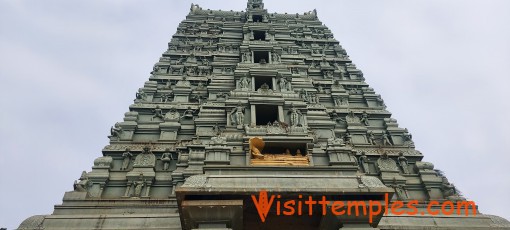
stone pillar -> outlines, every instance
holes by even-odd
[[[278,121],[281,122],[285,122],[284,113],[283,106],[278,106]]]
[[[256,112],[255,105],[251,105],[251,110],[250,110],[251,112],[250,123],[256,125]]]

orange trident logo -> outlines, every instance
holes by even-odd
[[[265,222],[268,213],[274,200],[275,196],[271,195],[270,199],[268,201],[268,196],[267,191],[263,190],[262,189],[259,193],[259,197],[258,201],[255,195],[251,195],[253,201],[257,209],[257,211],[260,217],[262,222]]]

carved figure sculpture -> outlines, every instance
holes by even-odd
[[[156,108],[151,111],[154,113],[154,114],[151,119],[152,122],[155,119],[153,118],[158,118],[163,119],[164,117],[163,113],[159,106],[160,105],[156,106]]]
[[[191,106],[188,106],[187,111],[186,109],[182,117],[180,118],[192,119],[194,115],[193,115],[195,112],[196,111],[192,109]]]
[[[290,124],[292,127],[296,126],[300,126],[302,125],[301,122],[302,113],[292,105],[292,108],[289,109],[290,119]]]
[[[389,139],[389,136],[386,132],[382,134],[382,139],[384,147],[385,146],[389,145],[391,146],[392,144]]]
[[[242,106],[241,102],[238,102],[238,105],[231,111],[230,116],[231,114],[231,119],[232,125],[236,125],[240,126],[244,124],[244,114],[245,108],[246,107]]]
[[[359,162],[361,165],[363,169],[364,173],[368,174],[370,173],[369,166],[369,162],[368,158],[365,154],[365,152],[361,152],[361,156],[359,158]]]
[[[167,121],[176,121],[180,118],[180,114],[179,113],[175,107],[170,108],[170,111],[165,114],[164,120]]]
[[[162,155],[160,160],[162,161],[164,165],[163,166],[163,170],[166,171],[169,169],[170,164],[172,160],[174,160],[172,153],[170,152],[170,148],[166,148],[164,153]]]
[[[79,181],[75,181],[73,186],[75,191],[81,192],[85,192],[89,189],[88,188],[90,185],[86,171],[83,171],[79,179]]]
[[[349,132],[346,132],[344,136],[344,140],[346,144],[351,145],[352,145],[352,137]]]
[[[138,90],[140,91],[136,93],[136,99],[140,100],[141,101],[146,101],[147,99],[147,94],[141,89]]]
[[[361,113],[360,122],[362,122],[365,126],[369,126],[370,125],[368,119],[368,113],[367,115],[366,111],[363,111],[362,115]]]
[[[404,174],[409,174],[408,164],[408,160],[403,156],[403,152],[400,152],[399,155],[398,160],[397,158],[398,163],[402,169]]]
[[[393,184],[395,185],[390,185],[391,188],[392,186],[395,190],[398,200],[407,200],[408,198],[407,192],[405,190],[403,186],[404,185],[397,184]]]
[[[239,82],[239,89],[244,90],[250,90],[251,86],[251,82],[247,76],[246,75],[242,77]]]
[[[249,144],[250,152],[253,157],[253,158],[260,159],[264,159],[264,154],[263,156],[262,151],[265,145],[264,140],[263,142],[262,138],[257,137],[253,137],[249,139]]]
[[[378,95],[376,99],[377,102],[379,106],[383,106],[381,107],[386,108],[386,106],[383,99],[382,99],[381,95]]]
[[[117,123],[119,122],[115,123],[115,125],[111,127],[110,132],[111,135],[107,137],[110,137],[108,138],[117,137],[115,138],[120,139],[120,135],[123,131],[123,130],[119,123]]]
[[[376,139],[373,133],[373,131],[369,131],[367,135],[367,138],[370,144],[375,145],[376,145],[376,143],[375,139]]]
[[[272,54],[272,59],[273,63],[280,63],[281,59],[280,61],[280,55],[278,53],[274,52]]]
[[[146,181],[142,174],[140,174],[140,176],[139,180],[134,182],[135,187],[134,192],[134,197],[141,197],[141,193],[143,188],[146,184]]]
[[[308,93],[305,89],[301,89],[300,92],[300,96],[304,101],[309,102],[310,100]]]
[[[133,156],[133,154],[131,153],[129,148],[126,148],[124,153],[122,154],[123,162],[121,167],[120,170],[124,170],[128,169],[129,165],[131,161],[131,159]]]
[[[165,102],[165,103],[170,101],[173,96],[173,92],[169,93],[165,93],[161,95],[161,102]]]
[[[282,77],[281,77],[279,81],[279,83],[280,91],[283,92],[290,91],[290,83],[286,78]]]

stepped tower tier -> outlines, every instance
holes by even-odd
[[[380,95],[366,83],[364,73],[357,68],[332,33],[318,18],[316,10],[295,14],[268,13],[262,0],[248,0],[245,11],[207,10],[193,3],[188,16],[180,23],[167,48],[154,66],[145,84],[133,94],[134,99],[123,119],[112,126],[108,136],[110,143],[102,149],[102,155],[94,161],[91,172],[85,170],[51,215],[29,217],[18,229],[279,229],[283,226],[295,229],[377,228],[382,229],[436,229],[459,228],[484,229],[510,226],[509,222],[499,217],[478,213],[476,205],[472,207],[477,216],[458,214],[435,216],[429,213],[414,216],[380,212],[371,216],[364,214],[356,216],[322,214],[317,207],[312,214],[287,216],[279,215],[275,205],[267,214],[265,222],[253,197],[276,194],[288,200],[325,197],[330,201],[380,201],[383,209],[392,206],[395,202],[416,200],[420,202],[416,209],[420,212],[441,210],[440,202],[467,202],[454,185],[431,163],[423,161],[423,154],[415,148],[411,133],[392,117]]]

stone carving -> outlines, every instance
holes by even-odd
[[[408,131],[406,127],[404,130],[404,133],[402,134],[402,138],[404,142],[403,144],[409,146],[414,146],[414,141],[412,140],[412,136]]]
[[[374,134],[373,131],[368,131],[367,135],[367,139],[370,144],[372,145],[376,145],[376,141],[375,141],[376,139]]]
[[[194,175],[189,177],[188,177],[182,187],[188,187],[199,188],[204,187],[207,183],[208,179],[206,175]]]
[[[230,116],[231,121],[232,125],[235,125],[240,126],[244,125],[244,115],[245,107],[240,103],[242,102],[238,102],[237,107],[236,107],[231,111]]]
[[[129,167],[129,165],[133,156],[133,154],[131,153],[129,148],[126,148],[124,153],[122,154],[123,162],[121,167],[120,170],[127,170]]]
[[[246,91],[247,90],[251,90],[251,82],[249,78],[248,79],[247,75],[245,75],[240,79],[239,84],[239,89]]]
[[[103,157],[99,157],[94,160],[94,167],[103,168],[110,168],[113,161],[113,158],[110,156],[101,156]]]
[[[432,163],[428,162],[417,161],[415,164],[416,168],[421,171],[432,171],[434,169],[434,165]]]
[[[187,88],[191,87],[191,83],[187,80],[186,76],[183,76],[181,80],[180,80],[176,83],[176,87],[180,87]]]
[[[115,123],[115,125],[111,127],[110,132],[110,136],[107,137],[111,139],[116,138],[118,141],[120,138],[120,136],[123,131],[123,130],[119,123],[117,123],[119,122]]]
[[[339,80],[335,80],[333,85],[332,86],[332,90],[339,91],[345,90],[345,89],[342,84],[341,85]]]
[[[168,170],[171,162],[172,160],[173,162],[174,158],[171,152],[170,151],[170,147],[169,149],[168,147],[162,155],[160,159],[163,163],[163,170],[166,171]]]
[[[386,132],[385,131],[382,135],[382,137],[383,145],[386,146],[388,145],[391,146],[393,145],[390,140],[389,137],[391,136]]]
[[[138,90],[140,91],[136,93],[136,97],[135,102],[138,101],[147,101],[147,94],[141,89]]]
[[[176,108],[175,107],[171,107],[169,111],[165,114],[164,119],[166,121],[178,121],[180,117],[180,115]]]
[[[263,156],[262,151],[265,145],[264,140],[263,142],[262,138],[254,137],[249,139],[249,147],[250,153],[253,158],[262,159],[264,159],[264,154]]]
[[[365,174],[370,174],[369,161],[368,157],[366,156],[365,152],[361,152],[361,156],[360,156],[358,161],[359,163],[362,167]]]
[[[172,91],[171,93],[167,93],[161,94],[161,102],[167,103],[165,102],[170,102],[174,96],[174,94]]]
[[[281,62],[280,55],[278,53],[274,52],[272,52],[272,59],[273,63],[279,63]]]
[[[355,116],[353,112],[354,111],[350,111],[346,117],[346,121],[349,123],[360,123],[360,121],[359,117]]]
[[[386,187],[378,178],[371,176],[360,176],[360,181],[361,179],[362,185],[363,185],[369,188],[381,188]]]
[[[246,52],[242,54],[242,61],[245,63],[250,63],[252,62],[251,53],[252,52]]]
[[[346,120],[341,118],[334,109],[329,115],[330,115],[331,119],[332,119],[337,123],[345,123],[346,121]]]
[[[389,158],[387,154],[385,153],[384,152],[378,160],[377,159],[377,164],[380,171],[399,171],[396,163],[393,159]]]
[[[376,99],[378,105],[384,107],[382,108],[386,108],[386,106],[383,99],[382,100],[381,95],[378,95]]]
[[[347,145],[351,145],[351,146],[353,145],[352,141],[352,137],[350,133],[348,132],[346,132],[343,137],[344,140]]]
[[[216,136],[211,138],[211,144],[214,145],[226,145],[227,143],[227,137],[223,136],[222,136],[221,132],[218,132]]]
[[[303,114],[299,111],[301,110],[296,109],[292,103],[290,110],[289,108],[290,120],[290,125],[293,126],[302,126],[302,120]]]
[[[283,92],[291,91],[291,83],[284,77],[282,77],[280,78],[278,84],[279,82],[280,91]]]
[[[155,165],[156,159],[149,146],[144,146],[142,152],[136,156],[133,166],[136,167],[154,167]]]
[[[156,108],[151,111],[154,113],[154,114],[151,119],[151,121],[154,121],[154,118],[157,118],[164,119],[164,116],[162,111],[159,106],[160,105],[156,106]]]
[[[133,182],[134,188],[134,197],[141,197],[142,190],[147,184],[147,182],[142,173],[141,173],[139,178],[138,180]]]
[[[181,115],[181,119],[193,119],[194,115],[196,111],[197,110],[193,110],[190,105],[189,107],[188,105],[188,107],[184,112],[182,117]]]
[[[267,129],[267,133],[270,134],[282,134],[287,133],[288,129],[288,127],[286,127],[281,123],[277,121],[272,122],[274,123],[268,122],[268,123],[266,127]]]
[[[272,88],[271,90],[268,84],[267,83],[263,83],[257,91],[259,93],[268,95],[266,94],[272,94],[273,92]]]
[[[448,180],[444,175],[444,173],[440,170],[435,170],[438,175],[439,176],[440,176],[442,180],[440,189],[441,189],[444,198],[452,201],[456,201],[465,200],[465,197],[464,199],[458,190],[457,192],[456,186],[448,181]]]
[[[332,135],[332,136],[329,140],[328,138],[328,143],[329,145],[333,145],[344,146],[345,144],[343,139],[337,137],[333,129],[331,129]]]
[[[363,111],[360,117],[360,122],[362,122],[365,126],[369,126],[370,125],[368,119],[368,113],[367,115],[366,111]]]
[[[83,171],[79,179],[79,181],[75,181],[74,184],[74,191],[81,192],[87,192],[89,187],[91,184],[91,183],[88,178],[86,171]]]
[[[397,199],[400,200],[405,200],[409,199],[408,194],[407,196],[407,191],[405,190],[403,185],[399,184],[391,184],[389,186],[395,189],[395,194],[397,195]]]
[[[324,71],[323,75],[325,79],[326,78],[333,78],[333,71]]]
[[[403,152],[400,152],[399,155],[398,160],[397,158],[398,163],[402,169],[402,170],[404,174],[408,174],[410,173],[408,167],[408,162],[407,158],[404,157]]]

